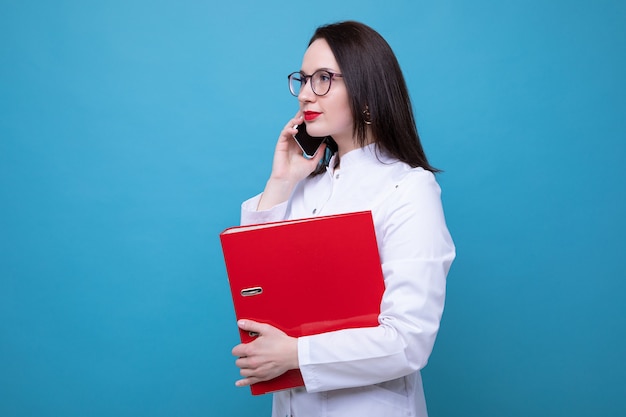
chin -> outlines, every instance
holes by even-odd
[[[310,136],[319,137],[324,137],[329,135],[328,131],[322,128],[317,128],[308,124],[307,125],[307,132]]]

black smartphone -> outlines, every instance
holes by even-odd
[[[306,130],[306,125],[307,124],[303,123],[295,127],[299,130],[294,136],[294,138],[302,150],[305,157],[309,158],[313,158],[319,148],[326,138],[327,137],[314,137],[309,135]]]

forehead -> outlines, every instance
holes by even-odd
[[[308,47],[304,55],[301,69],[304,73],[311,74],[317,70],[322,69],[327,69],[336,71],[340,71],[335,58],[326,40],[322,39],[317,39]]]

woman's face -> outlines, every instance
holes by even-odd
[[[350,150],[354,146],[353,129],[353,119],[349,104],[348,93],[343,78],[339,77],[332,77],[330,89],[326,95],[318,96],[313,93],[310,79],[302,88],[298,96],[300,107],[304,115],[308,133],[313,136],[332,136],[340,148],[340,153]],[[342,73],[327,42],[323,39],[318,39],[313,42],[306,51],[303,58],[301,70],[305,75],[310,75],[318,70],[323,69],[333,73]]]

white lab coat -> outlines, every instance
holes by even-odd
[[[440,189],[433,174],[421,168],[413,168],[382,153],[373,144],[345,154],[341,159],[340,170],[327,169],[327,173],[303,180],[296,188],[289,201],[265,211],[256,211],[260,194],[242,204],[242,224],[249,224],[365,210],[372,210],[385,282],[385,290],[382,301],[378,327],[343,330],[298,338],[298,357],[306,387],[274,393],[272,417],[396,417],[427,417],[424,394],[419,370],[425,366],[433,346],[443,310],[447,274],[455,255],[455,248],[445,223],[440,196]]]

